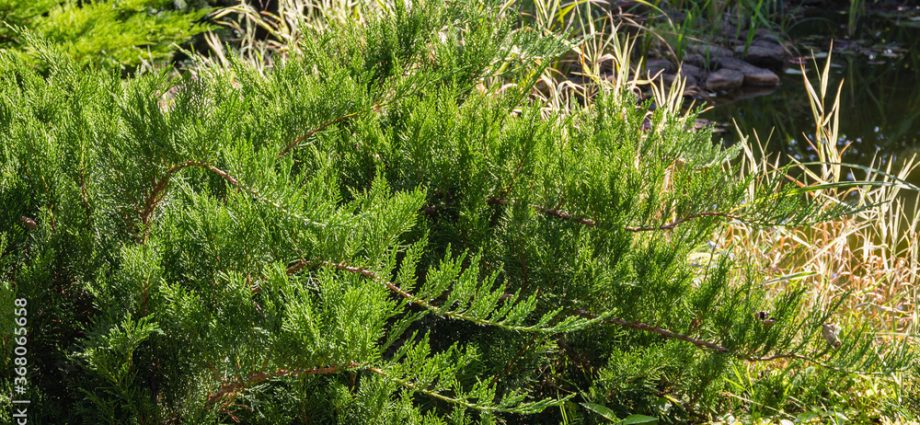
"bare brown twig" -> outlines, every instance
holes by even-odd
[[[329,120],[322,123],[317,127],[295,138],[279,152],[278,157],[280,158],[285,156],[300,144],[309,139],[321,131],[331,126],[351,118],[357,115],[357,113],[353,112]]]
[[[226,172],[204,162],[192,160],[189,160],[173,166],[168,169],[156,184],[146,200],[144,209],[142,213],[142,220],[146,225],[149,221],[153,213],[172,177],[183,169],[196,167],[205,169],[221,177],[235,187],[240,183]]]
[[[669,339],[674,339],[690,343],[700,348],[722,354],[727,354],[742,360],[754,362],[758,362],[771,361],[785,359],[795,359],[807,361],[819,364],[823,366],[832,368],[806,356],[794,353],[784,353],[765,356],[754,356],[733,351],[726,347],[716,343],[696,338],[675,332],[668,329],[640,322],[630,321],[625,319],[614,317],[608,317],[606,321],[620,326],[652,333],[662,336]],[[585,310],[578,310],[577,313],[583,317],[592,318],[596,316]]]
[[[141,214],[141,219],[144,226],[148,225],[157,206],[162,199],[165,192],[172,177],[179,172],[188,168],[201,168],[209,171],[219,176],[236,188],[240,186],[238,180],[230,175],[226,172],[205,162],[193,160],[189,160],[170,167],[156,183],[146,199]],[[145,229],[143,239],[146,240],[149,234],[149,226]]]
[[[234,395],[245,389],[269,380],[284,377],[295,377],[313,375],[327,375],[339,373],[343,371],[355,369],[362,366],[355,362],[351,362],[345,366],[329,366],[310,369],[279,369],[268,372],[254,372],[241,379],[230,381],[224,381],[216,391],[208,395],[206,401],[206,406],[212,406],[218,401],[228,396]]]
[[[394,284],[381,278],[375,273],[368,269],[352,266],[342,262],[337,263],[329,261],[311,261],[302,259],[297,261],[290,265],[287,269],[288,274],[295,274],[307,266],[313,264],[333,267],[339,270],[357,274],[374,281],[377,281],[384,285],[387,289],[403,298],[407,299],[410,303],[419,305],[428,308],[437,308]]]
[[[669,223],[657,226],[627,226],[625,230],[632,232],[658,231],[663,230],[671,230],[680,225],[691,220],[704,217],[719,217],[731,219],[738,219],[738,217],[727,213],[719,212],[702,212],[689,215],[685,217],[677,219]]]
[[[149,224],[157,207],[169,185],[171,178],[184,169],[193,168],[199,168],[204,169],[220,177],[236,188],[251,195],[256,200],[265,203],[292,216],[299,218],[309,225],[313,226],[324,227],[325,224],[297,214],[287,210],[283,205],[261,196],[258,191],[244,184],[227,172],[206,162],[194,160],[189,160],[170,167],[156,183],[145,201],[141,214],[142,221],[145,226],[142,241],[146,241],[149,235],[150,228]]]

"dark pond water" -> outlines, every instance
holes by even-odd
[[[920,6],[871,11],[861,21],[855,38],[846,37],[846,15],[840,11],[811,11],[804,20],[787,28],[801,55],[808,56],[812,50],[820,65],[826,60],[828,47],[833,39],[832,74],[828,92],[835,90],[841,79],[845,81],[842,95],[840,117],[840,145],[850,144],[843,161],[869,164],[874,157],[893,158],[897,165],[920,151]],[[704,114],[704,118],[722,123],[726,131],[718,136],[728,143],[736,137],[732,123],[733,118],[745,134],[758,133],[763,141],[774,130],[768,144],[774,152],[784,152],[802,159],[817,159],[805,141],[803,133],[813,133],[814,126],[799,66],[791,66],[784,70],[781,87],[770,94],[750,93],[739,98],[718,100],[713,109]],[[805,64],[811,78],[818,75],[809,59]],[[920,185],[920,172],[915,172],[909,180]]]

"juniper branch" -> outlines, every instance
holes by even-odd
[[[421,387],[407,379],[399,378],[390,375],[381,369],[373,367],[368,367],[367,370],[412,391],[421,393],[433,398],[452,404],[458,405],[482,412],[491,413],[507,413],[530,414],[538,412],[548,407],[556,406],[561,404],[572,397],[572,395],[567,396],[560,399],[546,399],[535,402],[523,403],[513,407],[503,407],[498,405],[473,403],[464,399],[447,396],[441,393]]]
[[[803,361],[831,370],[846,373],[869,376],[879,376],[883,374],[861,372],[838,367],[804,355],[795,353],[780,353],[764,356],[755,356],[735,351],[717,343],[697,338],[676,332],[666,328],[641,322],[633,321],[611,316],[607,316],[604,321],[623,327],[656,334],[668,339],[674,339],[690,343],[700,348],[720,354],[729,355],[744,361],[753,362],[766,362],[791,359]],[[578,315],[588,318],[596,318],[597,316],[585,310],[577,310]]]
[[[844,372],[859,373],[841,369],[836,367],[797,353],[782,353],[765,356],[755,356],[735,351],[717,343],[697,338],[662,327],[646,323],[615,317],[609,314],[596,315],[580,308],[575,314],[589,320],[584,325],[576,328],[582,329],[593,323],[602,322],[607,322],[623,327],[656,334],[665,338],[683,341],[712,352],[728,355],[748,362],[763,362],[787,359],[794,359],[809,362],[827,368]],[[339,270],[360,275],[370,280],[380,283],[390,291],[405,299],[410,303],[428,310],[437,315],[451,319],[462,320],[485,326],[493,326],[515,331],[527,332],[554,333],[558,332],[554,327],[544,328],[536,326],[524,326],[506,325],[465,315],[459,312],[446,311],[441,307],[430,303],[404,290],[391,282],[382,279],[373,271],[359,267],[351,266],[342,262],[298,260],[290,265],[287,270],[287,274],[295,274],[310,265],[318,265],[332,267]]]
[[[352,362],[345,366],[329,366],[310,369],[278,369],[273,371],[265,372],[260,371],[251,373],[244,378],[232,381],[223,381],[216,392],[208,394],[205,405],[208,407],[213,406],[216,402],[228,396],[236,394],[243,390],[247,389],[266,381],[273,379],[285,377],[296,377],[312,375],[327,375],[336,374],[348,370],[352,370],[360,367],[360,363]]]
[[[189,160],[170,167],[156,183],[144,202],[144,207],[141,213],[141,221],[146,226],[141,240],[145,241],[149,238],[150,221],[156,208],[161,201],[172,178],[183,170],[191,168],[199,168],[210,172],[220,177],[234,187],[247,193],[258,201],[266,203],[279,210],[292,215],[310,225],[324,227],[324,223],[314,221],[291,212],[276,202],[266,199],[256,190],[242,183],[236,178],[227,172],[206,162],[194,160]]]
[[[161,200],[167,188],[170,181],[174,175],[183,170],[189,168],[200,168],[205,169],[219,176],[235,187],[239,187],[239,181],[226,172],[205,162],[190,160],[184,162],[171,166],[155,184],[149,195],[147,197],[141,215],[142,223],[148,224],[156,207]]]
[[[278,154],[279,158],[284,157],[300,144],[314,136],[320,132],[331,126],[347,120],[357,115],[356,111],[325,121],[318,126],[303,134],[295,138],[282,149]]]
[[[802,360],[811,360],[805,356],[793,353],[779,354],[761,357],[749,355],[733,351],[726,347],[716,343],[676,332],[666,328],[641,322],[633,321],[611,316],[605,319],[605,321],[622,327],[639,330],[656,334],[668,339],[674,339],[690,343],[700,348],[721,354],[726,354],[747,361],[770,361],[791,358]],[[581,309],[576,311],[581,317],[593,318],[598,317],[591,312]]]
[[[338,270],[356,274],[382,285],[391,292],[404,299],[410,304],[420,307],[438,316],[450,319],[466,321],[482,326],[492,326],[511,331],[522,332],[531,332],[549,334],[568,332],[584,328],[605,319],[608,315],[602,315],[582,321],[565,320],[552,326],[531,325],[527,326],[503,323],[499,321],[485,319],[469,315],[462,312],[449,310],[431,303],[401,288],[395,284],[381,277],[376,273],[368,269],[349,265],[343,262],[321,261],[314,261],[302,259],[294,262],[287,269],[287,274],[296,274],[304,268],[311,265],[332,267]]]
[[[672,230],[678,226],[694,219],[706,217],[719,217],[736,220],[740,220],[740,217],[729,213],[721,212],[702,212],[692,214],[658,226],[625,226],[624,230],[637,233],[642,232]],[[574,222],[589,227],[593,227],[597,226],[597,221],[593,219],[579,216],[560,209],[550,208],[539,205],[532,204],[529,206],[539,213],[546,216]],[[509,204],[508,200],[501,198],[497,198],[493,197],[488,200],[489,205],[497,205],[504,206]]]
[[[684,223],[698,218],[709,217],[717,217],[726,218],[732,220],[740,220],[739,217],[728,213],[720,212],[701,212],[699,213],[691,214],[685,217],[679,218],[671,222],[657,226],[628,226],[624,228],[628,231],[633,232],[660,231],[663,230],[671,230]]]
[[[556,400],[546,399],[535,402],[521,403],[511,407],[506,407],[489,403],[474,403],[462,398],[448,396],[436,391],[419,386],[410,379],[396,377],[380,368],[366,365],[352,361],[346,365],[338,366],[328,366],[309,369],[278,369],[266,372],[260,371],[251,373],[244,378],[235,380],[222,382],[217,390],[207,395],[205,403],[206,408],[210,408],[223,399],[234,395],[267,381],[280,378],[325,375],[333,375],[348,371],[365,370],[397,384],[411,391],[420,393],[439,400],[483,412],[494,413],[514,413],[525,414],[537,412],[549,407],[562,403],[570,397]]]

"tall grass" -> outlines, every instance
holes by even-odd
[[[865,11],[865,0],[849,0],[847,33],[850,37],[854,36],[856,33],[858,22],[861,16]]]
[[[209,15],[209,20],[230,29],[234,35],[224,40],[215,33],[208,34],[205,39],[213,53],[209,56],[196,55],[197,60],[205,62],[217,62],[223,65],[228,65],[228,46],[233,46],[236,55],[245,61],[257,66],[270,65],[274,60],[283,59],[297,49],[302,40],[305,29],[320,30],[334,24],[358,24],[366,21],[368,17],[393,4],[389,1],[341,0],[277,0],[277,12],[270,12],[256,7],[251,0],[240,0],[237,4],[220,9]]]
[[[876,158],[869,167],[846,164],[846,145],[840,146],[839,121],[841,84],[830,99],[828,87],[831,56],[826,62],[813,79],[803,70],[803,84],[807,93],[815,125],[813,134],[804,136],[820,160],[816,163],[802,162],[792,156],[787,159],[793,166],[787,177],[803,185],[820,185],[827,188],[814,194],[834,201],[861,207],[857,213],[804,228],[752,229],[735,223],[725,243],[733,246],[737,254],[747,256],[762,268],[780,275],[795,276],[812,292],[814,300],[828,300],[848,294],[839,321],[853,325],[868,322],[888,331],[887,336],[892,343],[916,339],[920,324],[918,313],[920,291],[915,284],[920,276],[920,196],[918,188],[906,182],[908,176],[919,167],[915,155],[899,164],[892,158],[886,161]],[[741,134],[745,165],[742,172],[779,170],[778,161],[768,162],[759,139],[752,140]],[[854,179],[885,184],[856,186],[842,183]],[[794,252],[792,256],[776,256],[775,252]]]
[[[768,275],[777,276],[762,284],[777,290],[793,285],[806,291],[816,309],[837,302],[843,303],[831,321],[847,331],[871,326],[884,331],[879,334],[883,344],[916,347],[920,328],[920,290],[917,285],[920,270],[920,191],[905,179],[919,167],[915,156],[901,163],[877,158],[868,166],[847,164],[847,144],[838,145],[842,84],[835,89],[829,87],[830,54],[823,67],[815,66],[812,76],[802,67],[803,85],[809,101],[814,126],[804,138],[820,160],[816,162],[803,162],[791,156],[784,158],[764,152],[766,143],[756,133],[750,136],[739,133],[739,143],[743,152],[739,178],[783,172],[787,178],[802,186],[822,187],[810,195],[831,201],[826,205],[843,204],[857,207],[856,213],[802,227],[756,228],[732,221],[725,232],[715,235],[718,250],[724,249]],[[885,423],[909,423],[920,389],[916,371],[908,370],[881,377],[852,376],[850,393],[832,395],[818,406],[811,401],[792,399],[785,401],[803,411],[816,413],[821,421],[841,421],[837,412],[848,409],[863,416],[849,419],[857,423],[878,416],[887,418]],[[732,383],[735,394],[726,393],[727,398],[747,394],[746,403],[766,415],[798,419],[773,410],[763,400],[775,400],[777,396],[757,389],[757,382],[784,375],[782,363],[775,365],[754,365],[739,369]],[[875,183],[854,186],[850,180]]]

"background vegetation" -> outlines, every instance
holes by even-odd
[[[143,63],[151,64],[172,58],[179,44],[187,43],[195,35],[208,30],[209,26],[202,20],[208,12],[208,5],[201,1],[167,0],[101,0],[95,1],[23,0],[1,0],[0,5],[0,20],[4,25],[0,27],[0,48],[29,51],[32,46],[26,41],[32,36],[57,46],[81,64],[111,67],[127,67],[131,69]]]
[[[595,3],[542,2],[307,3],[280,0],[268,11],[244,4],[213,10],[208,21],[226,32],[201,36],[206,54],[192,56],[179,72],[140,63],[166,59],[203,27],[204,9],[162,4],[155,14],[131,2],[49,3],[45,9],[5,8],[27,32],[11,32],[0,61],[0,293],[8,306],[18,296],[29,300],[30,393],[37,423],[467,423],[838,422],[913,421],[920,406],[916,341],[917,218],[900,203],[898,192],[917,190],[904,179],[912,167],[884,172],[847,164],[836,143],[840,104],[823,68],[802,71],[814,114],[815,163],[775,162],[749,138],[728,149],[712,143],[710,129],[694,130],[695,111],[684,108],[680,77],[670,87],[643,78],[635,40]],[[3,333],[0,367],[5,394],[12,394],[12,335]],[[114,31],[130,33],[106,49],[95,36]],[[173,38],[149,38],[156,25],[170,25]],[[72,33],[71,20],[94,23]],[[12,330],[12,307],[1,318]]]

